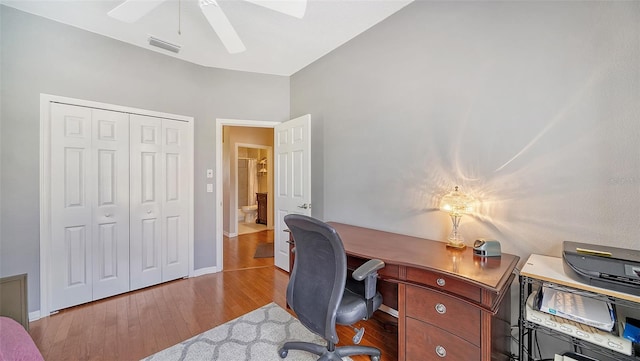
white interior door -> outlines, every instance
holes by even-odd
[[[161,195],[160,191],[164,188],[162,175],[161,162],[162,120],[159,118],[130,114],[130,167],[131,171],[130,178],[130,278],[131,291],[137,289],[160,283],[162,279],[161,249],[162,245],[161,228],[162,218]]]
[[[161,254],[162,266],[162,278],[163,282],[187,276],[189,269],[188,243],[189,231],[189,171],[187,158],[189,153],[188,123],[176,120],[162,119],[162,126],[162,169],[164,184],[162,198],[162,250]]]
[[[274,262],[276,266],[289,272],[289,233],[284,231],[288,228],[284,222],[284,216],[291,213],[311,215],[311,198],[310,115],[307,115],[276,125],[274,129],[275,167],[275,211]]]
[[[51,309],[60,309],[129,291],[129,129],[127,114],[56,103],[51,103],[51,150],[52,162],[51,183],[52,259],[52,294]]]
[[[93,256],[93,300],[111,296],[129,291],[129,117],[126,113],[92,109],[92,174],[90,178],[95,188],[95,192],[92,222]]]
[[[52,290],[51,309],[56,310],[91,301],[92,297],[92,219],[93,185],[89,178],[91,170],[91,109],[88,108],[51,103],[51,214],[51,273]]]

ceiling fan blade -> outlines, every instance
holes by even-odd
[[[246,50],[246,48],[240,38],[224,13],[215,0],[200,0],[199,5],[204,15],[228,51],[228,52],[233,54],[242,52]]]
[[[129,23],[136,22],[166,0],[127,0],[107,13],[109,16],[118,20]]]
[[[301,19],[304,17],[306,10],[307,0],[244,0],[246,1],[281,13]]]

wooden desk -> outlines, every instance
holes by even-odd
[[[386,268],[379,271],[380,279],[397,285],[399,361],[437,360],[472,361],[507,360],[510,349],[510,288],[519,257],[503,253],[501,257],[483,258],[474,256],[470,247],[460,251],[446,247],[446,243],[332,222],[328,223],[338,231],[351,262],[376,258],[386,262]]]

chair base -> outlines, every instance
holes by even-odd
[[[342,361],[342,357],[357,355],[369,355],[371,360],[372,361],[380,361],[381,353],[379,349],[373,347],[352,345],[348,346],[337,347],[337,348],[330,344],[325,346],[307,342],[286,342],[280,349],[278,352],[281,358],[286,358],[289,350],[300,350],[312,353],[321,356],[317,361]]]

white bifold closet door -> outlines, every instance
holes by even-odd
[[[55,103],[51,103],[51,218],[52,300],[51,305],[53,310],[60,309],[129,291],[129,123],[128,114]]]
[[[130,141],[131,187],[130,239],[131,243],[131,286],[132,290],[187,276],[188,272],[188,213],[189,202],[188,169],[188,123],[180,121],[132,114],[130,118],[131,142]]]
[[[190,189],[192,149],[191,142],[192,136],[190,122],[50,102],[50,178],[49,182],[50,256],[50,295],[49,310],[54,311],[167,281],[189,276]]]

